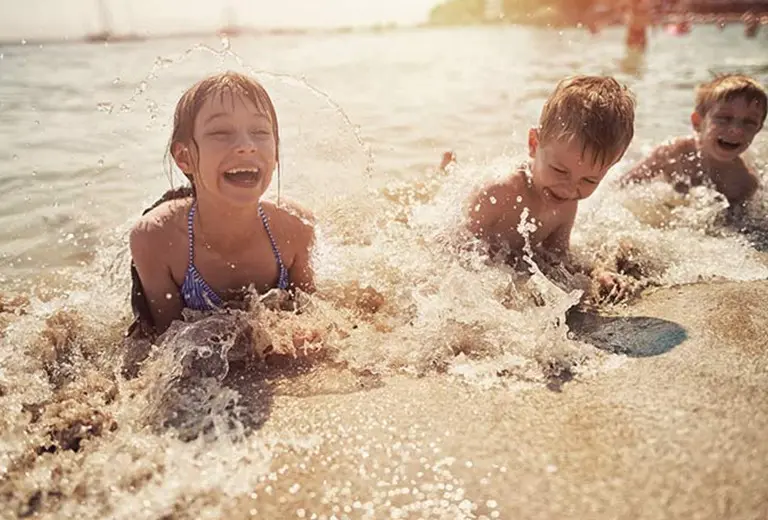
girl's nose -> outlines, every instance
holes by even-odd
[[[242,154],[255,152],[257,148],[255,141],[248,131],[243,133],[239,134],[236,144],[236,151]]]

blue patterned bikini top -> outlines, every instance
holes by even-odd
[[[213,310],[221,307],[223,302],[220,296],[213,291],[197,270],[194,264],[194,238],[193,223],[196,210],[196,201],[193,201],[188,214],[188,233],[189,257],[187,270],[181,288],[181,297],[185,307],[196,310]],[[278,266],[279,276],[277,287],[281,289],[288,289],[288,272],[283,262],[275,241],[270,229],[268,219],[260,203],[258,211],[267,234]]]

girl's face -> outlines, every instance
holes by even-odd
[[[268,188],[277,164],[276,138],[270,116],[245,97],[228,92],[210,97],[201,107],[195,119],[193,137],[195,146],[185,146],[181,143],[174,144],[173,156],[181,170],[192,176],[198,196],[206,194],[225,199],[230,204],[247,205],[258,201]]]

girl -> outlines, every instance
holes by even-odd
[[[275,168],[279,168],[279,141],[278,122],[272,101],[262,85],[250,77],[232,71],[203,79],[184,93],[176,107],[168,155],[190,181],[191,187],[169,191],[141,217],[130,233],[133,284],[132,303],[136,320],[129,330],[129,334],[139,326],[143,333],[152,335],[164,332],[173,320],[180,318],[182,309],[215,310],[250,286],[263,293],[273,288],[314,291],[310,257],[314,236],[311,214],[294,205],[277,205],[261,200],[271,181]]]

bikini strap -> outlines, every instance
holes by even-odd
[[[194,265],[194,238],[193,223],[196,210],[196,200],[193,200],[188,213],[188,221],[187,225],[188,233],[189,260],[188,262],[189,266]]]
[[[286,289],[288,285],[288,274],[282,259],[275,240],[270,228],[268,218],[260,202],[258,206],[258,211],[271,244],[271,247],[279,268],[279,273],[278,288],[282,289]]]

